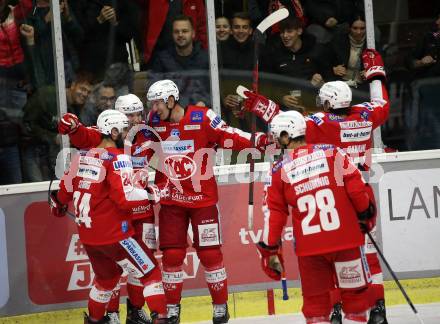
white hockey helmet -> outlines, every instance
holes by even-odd
[[[136,95],[132,94],[126,94],[128,95],[123,95],[118,97],[115,103],[115,109],[125,114],[129,114],[137,112],[142,112],[144,109],[143,105],[141,101]]]
[[[345,82],[341,81],[332,81],[324,84],[320,89],[318,94],[318,98],[317,102],[319,106],[323,106],[326,101],[328,101],[330,105],[330,108],[335,109],[346,108],[350,106],[352,99],[352,92],[349,86]]]
[[[281,112],[273,118],[269,125],[269,130],[274,138],[275,140],[279,139],[282,133],[285,132],[288,134],[289,138],[294,139],[301,136],[304,136],[306,131],[306,123],[305,119],[303,115],[297,111],[288,111],[284,112]]]
[[[174,97],[175,101],[179,101],[179,90],[177,86],[173,81],[169,80],[161,80],[152,84],[149,88],[147,94],[147,100],[150,101],[158,100],[163,99],[166,103],[170,95]]]
[[[110,135],[113,128],[116,128],[120,132],[121,132],[130,125],[127,116],[119,111],[113,109],[109,109],[102,112],[98,117],[97,122],[97,126],[100,132],[105,135]]]

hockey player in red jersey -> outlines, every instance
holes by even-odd
[[[271,278],[279,280],[283,265],[279,257],[279,250],[282,231],[289,216],[288,206],[292,207],[293,228],[295,239],[295,249],[298,259],[303,299],[302,311],[306,319],[306,323],[330,323],[329,317],[332,306],[330,298],[330,291],[336,283],[341,291],[345,316],[345,323],[366,323],[369,305],[368,292],[369,273],[362,247],[364,239],[358,222],[368,225],[367,220],[374,216],[374,206],[370,201],[361,173],[349,160],[343,151],[331,145],[309,144],[305,143],[306,123],[303,116],[295,110],[281,113],[274,117],[269,126],[269,130],[282,147],[287,150],[285,155],[274,165],[266,182],[263,205],[264,223],[263,241],[258,243],[257,248],[260,254],[262,268]]]
[[[77,116],[68,112],[61,119],[59,123],[59,132],[62,134],[68,134],[73,145],[79,148],[88,148],[97,146],[102,141],[102,135],[96,127],[86,127],[81,124]],[[146,324],[150,323],[150,319],[143,309],[144,302],[143,291],[143,284],[136,278],[129,274],[127,281],[127,290],[128,294],[127,305],[127,324]],[[156,236],[154,220],[154,213],[151,204],[138,209],[133,212],[132,222],[135,232],[135,238],[140,239],[154,252],[156,249]],[[139,186],[144,188],[147,184],[148,180],[148,162],[144,151],[137,149],[143,145],[148,144],[149,140],[145,137],[145,132],[139,131],[134,138],[131,159],[135,175],[135,181]],[[144,115],[144,108],[140,99],[135,94],[130,94],[117,97],[115,104],[115,109],[126,115],[131,125],[142,124]],[[120,287],[119,283],[113,292],[112,297],[107,308],[107,315],[113,320],[113,324],[119,324],[119,318]]]
[[[362,58],[364,66],[366,79],[373,83],[371,94],[371,101],[357,105],[351,106],[352,94],[350,87],[342,81],[327,82],[320,88],[317,100],[319,105],[322,105],[324,111],[307,117],[306,143],[330,143],[343,149],[362,171],[369,170],[371,163],[372,134],[374,129],[386,122],[389,114],[389,108],[388,95],[384,84],[385,74],[382,58],[376,50],[366,49],[363,53]],[[367,260],[372,274],[370,324],[387,324],[384,297],[383,276],[376,250],[365,235]],[[253,112],[268,123],[279,113],[279,107],[272,101],[260,95],[249,92],[244,93],[249,97],[245,102],[245,109]],[[336,311],[332,314],[333,324],[341,323],[341,317],[338,304],[334,306]],[[374,201],[374,194],[371,187],[367,187],[370,197]],[[376,231],[375,226],[372,230],[373,237]],[[336,293],[334,302],[338,302]]]
[[[145,210],[150,204],[150,197],[146,190],[133,183],[133,170],[130,156],[123,154],[123,143],[129,123],[126,115],[114,110],[106,110],[98,116],[97,126],[103,137],[100,144],[88,151],[83,151],[74,158],[68,172],[62,177],[59,193],[51,193],[51,210],[55,216],[64,216],[68,202],[73,200],[79,236],[87,252],[95,274],[95,280],[89,296],[89,316],[85,315],[85,323],[110,323],[110,318],[104,315],[113,290],[118,283],[124,269],[136,278],[143,284],[143,295],[152,313],[153,323],[168,323],[165,297],[161,277],[161,272],[152,252],[139,237],[133,238],[134,232],[131,219],[136,210]]]
[[[228,295],[226,270],[223,263],[220,215],[216,205],[218,201],[218,189],[213,173],[216,147],[226,147],[238,150],[251,147],[251,134],[228,126],[214,111],[205,107],[193,106],[182,107],[179,103],[179,91],[175,83],[169,80],[162,80],[152,84],[146,96],[151,109],[147,121],[160,137],[162,150],[161,156],[162,174],[156,179],[159,187],[163,188],[159,218],[159,232],[160,248],[163,252],[163,281],[169,309],[168,316],[176,323],[180,323],[180,303],[183,284],[183,271],[182,266],[186,255],[188,227],[191,223],[193,234],[193,244],[201,263],[205,269],[205,277],[213,302],[213,324],[227,323],[229,319],[227,304]],[[261,148],[266,144],[266,135],[258,132],[255,137],[255,146]]]
[[[145,131],[150,135],[146,140],[160,142],[160,159],[156,174],[156,183],[162,190],[161,208],[159,216],[159,226],[160,248],[163,252],[163,282],[168,304],[169,315],[174,323],[180,323],[180,303],[183,284],[183,263],[186,256],[187,240],[187,230],[190,223],[194,234],[193,245],[205,270],[205,276],[213,301],[213,324],[227,323],[229,316],[227,305],[227,283],[221,248],[220,222],[216,204],[218,200],[217,186],[213,173],[213,167],[215,160],[215,148],[219,146],[238,150],[251,147],[251,134],[228,126],[211,110],[205,107],[193,106],[183,107],[178,103],[179,91],[175,83],[169,80],[160,80],[149,87],[147,97],[151,110],[147,118],[147,125],[152,129]],[[100,136],[95,130],[80,125],[74,131],[68,115],[60,123],[60,130],[67,128],[73,144],[83,148],[86,142],[89,146],[99,140]],[[265,134],[257,133],[255,137],[255,146],[262,149],[267,143]],[[136,148],[151,156],[148,147],[140,145]]]

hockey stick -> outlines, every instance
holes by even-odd
[[[418,313],[417,309],[415,307],[410,298],[407,294],[396,275],[389,264],[386,259],[375,240],[373,238],[370,232],[367,231],[367,234],[370,240],[376,249],[382,260],[393,278],[412,310],[418,319],[420,323],[424,324],[424,322]]]
[[[252,85],[252,89],[256,94],[258,91],[259,65],[259,46],[264,43],[265,39],[264,34],[267,29],[275,24],[288,17],[289,13],[285,7],[274,12],[267,17],[259,24],[254,32],[253,38],[254,38],[253,68]],[[248,227],[251,231],[253,227],[253,213],[254,201],[253,197],[254,193],[254,177],[255,163],[251,154],[250,161],[249,188],[248,211]],[[255,148],[256,116],[252,113],[251,118],[251,142],[252,148]]]
[[[283,300],[287,300],[289,299],[287,286],[287,282],[286,277],[285,270],[284,267],[281,276],[281,280],[283,295]],[[236,92],[241,98],[246,99],[247,99],[247,97],[244,93],[245,91],[249,91],[247,88],[241,85],[240,85],[236,87]],[[280,247],[280,251],[282,255],[282,250]]]

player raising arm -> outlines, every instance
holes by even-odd
[[[278,252],[281,240],[281,234],[289,215],[288,206],[292,207],[293,226],[296,245],[303,298],[303,312],[307,323],[330,323],[329,318],[332,305],[330,299],[330,291],[336,284],[341,290],[346,323],[366,323],[369,305],[368,292],[369,272],[362,249],[364,241],[359,222],[366,226],[374,213],[374,207],[370,201],[360,172],[341,150],[330,145],[323,149],[321,145],[305,144],[306,124],[303,116],[295,111],[281,113],[274,117],[270,124],[270,131],[276,141],[288,151],[273,167],[266,185],[263,205],[264,223],[263,241],[257,245],[261,258],[263,270],[273,279],[280,279],[282,265],[279,261]]]

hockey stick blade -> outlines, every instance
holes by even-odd
[[[285,7],[274,12],[265,18],[256,28],[257,30],[263,34],[266,30],[275,24],[288,17],[289,16],[289,12]]]
[[[245,87],[241,85],[239,85],[238,87],[237,85],[236,92],[241,98],[246,99],[247,99],[247,97],[244,93],[245,91],[249,91],[250,90]]]

